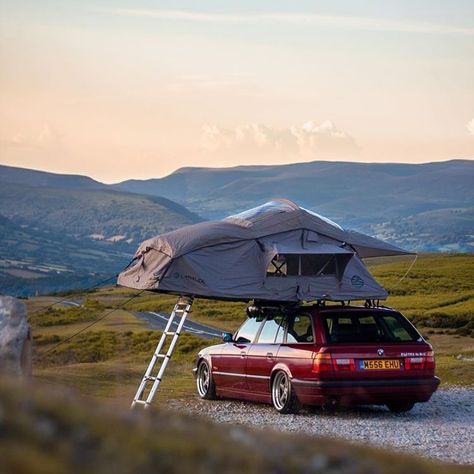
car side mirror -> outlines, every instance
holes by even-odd
[[[232,333],[227,332],[223,332],[222,334],[222,338],[224,342],[232,342],[233,338],[233,337]]]

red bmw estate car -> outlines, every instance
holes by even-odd
[[[197,389],[200,397],[206,399],[225,397],[270,403],[281,413],[295,413],[303,405],[319,405],[328,408],[339,405],[372,404],[385,404],[393,412],[409,411],[415,403],[428,401],[441,381],[434,375],[435,363],[433,350],[411,323],[397,311],[385,307],[327,306],[316,305],[289,308],[282,306],[250,306],[247,311],[249,317],[235,334],[223,333],[224,343],[206,348],[199,352],[194,370],[197,381]]]

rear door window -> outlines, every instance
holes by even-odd
[[[310,343],[314,342],[314,337],[312,323],[312,317],[307,314],[299,314],[301,315],[296,315],[290,318],[288,325],[287,334],[287,343]]]
[[[326,332],[328,342],[337,343],[407,342],[419,340],[420,336],[418,333],[404,317],[398,313],[381,313],[358,311],[348,315],[347,312],[340,314],[333,312],[322,316]]]

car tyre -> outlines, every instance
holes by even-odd
[[[215,388],[215,384],[213,380],[212,373],[209,365],[207,361],[204,360],[199,363],[197,373],[196,382],[198,394],[200,398],[209,400],[213,400],[217,398]]]
[[[388,403],[387,406],[389,410],[393,413],[402,413],[410,411],[413,407],[414,407],[415,403],[405,402],[394,402],[392,403]]]
[[[278,371],[274,376],[272,381],[271,392],[272,403],[275,409],[281,414],[294,414],[299,412],[301,405],[293,389],[289,376],[283,371]]]

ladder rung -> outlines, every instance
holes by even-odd
[[[147,381],[153,381],[157,380],[157,377],[151,376],[147,376],[145,377]]]
[[[155,357],[159,358],[163,358],[167,357],[167,355],[165,354],[158,353],[160,354],[155,353],[155,355],[154,353]]]
[[[143,400],[137,400],[139,399],[135,400],[134,399],[133,403],[136,404],[146,405],[147,403],[147,402]]]
[[[171,331],[167,331],[163,333],[168,336],[172,335],[176,335],[177,333],[179,336],[179,333]]]

